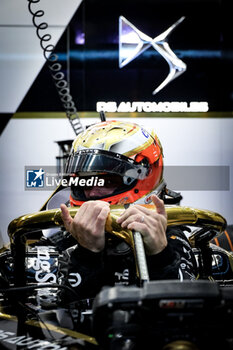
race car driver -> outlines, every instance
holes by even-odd
[[[175,279],[196,279],[196,267],[195,258],[185,233],[180,227],[167,228],[167,218],[164,203],[162,199],[162,190],[157,197],[157,189],[163,185],[163,158],[162,147],[158,138],[153,131],[149,133],[137,124],[117,121],[106,121],[91,126],[74,140],[67,167],[67,173],[73,177],[78,177],[86,181],[92,177],[103,180],[105,186],[71,186],[70,206],[81,206],[75,217],[71,217],[65,204],[61,204],[62,217],[66,230],[72,234],[77,244],[64,252],[65,258],[61,270],[64,275],[66,283],[74,288],[79,298],[93,298],[103,286],[112,286],[117,284],[132,285],[137,284],[137,276],[134,257],[131,249],[125,241],[113,236],[109,237],[105,232],[105,223],[110,211],[110,206],[118,204],[124,205],[125,209],[118,221],[122,228],[139,231],[143,237],[150,280]],[[157,210],[150,210],[140,204],[152,202]]]

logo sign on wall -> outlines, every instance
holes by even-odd
[[[187,67],[185,63],[180,59],[176,55],[171,49],[168,42],[168,38],[171,32],[183,21],[185,17],[182,17],[172,25],[165,31],[153,39],[138,29],[124,17],[120,15],[119,20],[119,68],[123,68],[149,48],[152,47],[165,59],[169,66],[169,72],[167,76],[158,87],[153,90],[152,94],[155,95],[164,88],[172,81],[185,72]],[[204,101],[192,101],[188,102],[184,101],[150,101],[122,101],[118,102],[114,101],[97,101],[96,106],[97,112],[103,111],[106,112],[128,112],[132,113],[137,112],[152,112],[156,113],[167,112],[207,112],[209,109],[208,102]]]
[[[169,73],[165,79],[152,93],[154,95],[161,91],[164,87],[183,73],[184,73],[186,69],[186,65],[183,61],[179,59],[171,49],[168,42],[168,37],[171,32],[183,21],[185,17],[182,17],[165,31],[153,39],[139,30],[123,16],[119,16],[119,67],[123,68],[150,47],[152,46],[167,62],[169,66]]]

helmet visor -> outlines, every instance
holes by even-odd
[[[89,149],[87,150],[81,150],[71,155],[68,160],[67,167],[66,171],[67,175],[74,174],[85,175],[92,173],[106,173],[117,174],[123,177],[142,180],[147,176],[149,168],[147,164],[142,164],[136,162],[132,159],[120,154],[102,150],[94,149]]]

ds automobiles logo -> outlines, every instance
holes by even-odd
[[[154,95],[160,91],[169,83],[185,72],[186,68],[186,64],[176,56],[169,46],[168,41],[168,37],[171,32],[183,21],[185,17],[182,17],[165,31],[153,39],[139,30],[123,16],[119,16],[119,67],[122,68],[132,61],[150,47],[152,46],[158,53],[160,53],[167,62],[169,66],[169,73],[165,79],[152,93]]]

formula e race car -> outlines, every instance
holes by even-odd
[[[124,208],[120,206],[112,206],[111,211],[106,223],[106,230],[109,235],[114,235],[123,239],[129,244],[134,252],[140,284],[136,286],[117,286],[103,289],[94,300],[78,300],[64,306],[60,297],[60,290],[66,289],[75,294],[74,290],[68,286],[59,283],[58,268],[59,252],[52,243],[48,244],[43,234],[43,230],[62,227],[62,222],[60,209],[50,209],[19,217],[10,223],[8,231],[10,239],[10,247],[1,250],[0,261],[1,270],[0,275],[0,349],[54,349],[58,350],[99,349],[123,350],[138,349],[155,349],[172,350],[233,349],[233,253],[210,243],[214,238],[219,237],[226,228],[226,221],[221,215],[205,210],[176,206],[166,207],[169,225],[187,225],[193,229],[189,239],[195,253],[199,267],[199,280],[181,282],[176,280],[162,281],[149,281],[145,272],[145,262],[140,239],[135,232],[124,230],[116,223],[116,219]],[[58,230],[60,241],[69,241],[66,231]],[[72,217],[77,212],[78,207],[73,207],[68,209]]]

